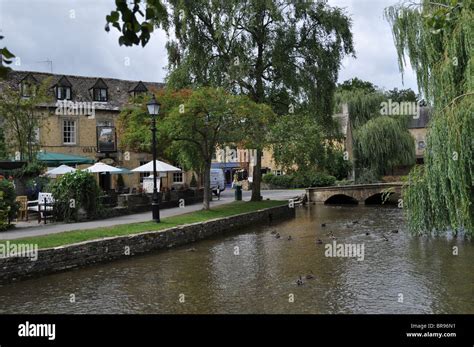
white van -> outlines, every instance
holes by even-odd
[[[224,173],[222,169],[211,169],[210,174],[210,186],[213,192],[213,193],[217,195],[217,188],[221,192],[225,190],[225,180]]]

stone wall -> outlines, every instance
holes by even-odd
[[[271,223],[278,220],[291,218],[295,217],[295,209],[284,205],[229,217],[162,230],[145,232],[133,235],[107,238],[79,243],[71,245],[39,250],[37,260],[33,261],[25,257],[0,258],[0,284],[36,276],[43,275],[98,263],[111,261],[152,251],[174,247],[194,242],[219,234],[260,223]]]
[[[363,204],[365,200],[374,195],[382,193],[389,189],[393,189],[397,196],[400,196],[403,183],[397,182],[393,182],[391,183],[383,183],[367,184],[344,186],[318,187],[314,187],[306,188],[306,194],[308,201],[323,204],[331,197],[337,195],[345,195],[354,199]]]

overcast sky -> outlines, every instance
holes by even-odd
[[[50,64],[44,61],[51,60],[54,73],[119,78],[123,79],[161,82],[165,78],[167,57],[165,49],[166,35],[158,29],[146,47],[120,47],[117,42],[118,32],[113,29],[108,33],[104,30],[106,16],[114,7],[114,0],[0,0],[0,35],[6,36],[1,45],[6,46],[19,57],[13,68],[19,70],[50,72]],[[345,8],[353,21],[353,33],[357,58],[346,58],[340,72],[339,82],[355,77],[370,81],[384,89],[401,88],[411,88],[418,92],[415,76],[410,70],[405,73],[404,85],[399,71],[395,50],[389,25],[383,18],[383,9],[399,0],[329,0],[329,4]]]

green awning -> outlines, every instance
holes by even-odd
[[[70,165],[85,164],[92,164],[95,162],[93,159],[86,157],[74,155],[58,153],[48,152],[39,152],[37,155],[38,160],[52,166],[58,166],[62,164]]]

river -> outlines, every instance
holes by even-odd
[[[416,237],[409,235],[404,224],[403,211],[394,207],[370,206],[317,206],[297,207],[296,219],[272,225],[261,225],[179,248],[167,250],[101,265],[79,269],[0,286],[0,313],[325,313],[474,313],[474,246],[473,242],[447,237]],[[326,244],[352,244],[364,247],[363,257],[326,257]],[[295,283],[301,274],[303,285]],[[306,279],[306,274],[312,274],[314,279]],[[318,238],[323,244],[315,243]]]

